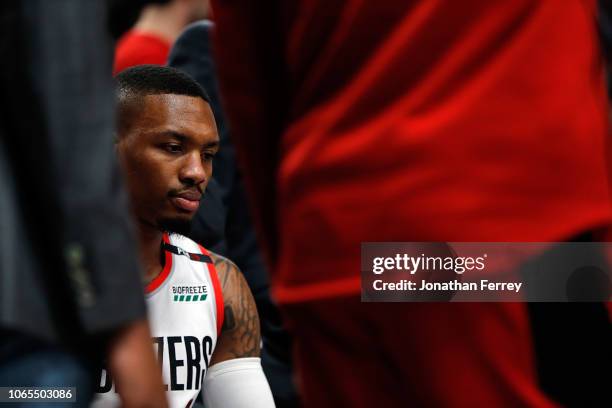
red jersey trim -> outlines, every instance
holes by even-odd
[[[152,292],[158,288],[166,280],[170,273],[172,266],[172,255],[169,251],[165,251],[165,264],[163,269],[159,275],[155,277],[152,281],[147,284],[145,288],[145,293],[147,294]],[[165,243],[170,244],[168,233],[164,233],[162,238]]]
[[[216,308],[217,312],[217,332],[218,336],[220,335],[223,322],[224,318],[224,304],[221,286],[216,269],[213,262],[209,263],[211,264],[207,264],[209,268],[212,283],[215,295]],[[209,252],[202,246],[198,244],[198,245],[203,255],[209,256],[212,260],[212,257]]]
[[[318,283],[295,286],[283,286],[279,285],[273,290],[274,298],[280,303],[294,303],[339,296],[361,294],[361,278],[358,276]]]

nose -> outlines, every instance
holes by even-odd
[[[198,151],[188,155],[187,155],[184,162],[179,174],[179,178],[182,183],[188,185],[199,185],[205,182],[207,178],[206,170],[203,165],[201,156]]]

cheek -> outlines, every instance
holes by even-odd
[[[133,157],[125,162],[126,176],[130,192],[134,199],[140,201],[148,201],[152,204],[165,198],[172,181],[169,176],[172,172],[167,169],[171,166],[158,158],[151,156],[143,155],[138,157]]]
[[[209,163],[205,163],[204,165],[204,169],[207,177],[206,177],[208,181],[213,175],[213,163],[211,162]]]

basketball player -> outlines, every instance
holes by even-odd
[[[118,130],[117,151],[126,173],[132,208],[136,219],[142,263],[145,270],[147,299],[153,342],[160,363],[170,407],[191,407],[202,387],[205,407],[274,407],[273,399],[259,360],[260,341],[259,322],[254,301],[242,274],[232,262],[205,249],[181,234],[187,232],[212,173],[212,161],[219,147],[219,139],[207,94],[192,78],[173,68],[148,65],[128,69],[118,76]],[[112,383],[112,374],[103,370],[98,391],[97,406],[113,406],[119,402]]]

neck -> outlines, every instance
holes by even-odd
[[[162,267],[160,253],[160,247],[163,237],[163,232],[152,225],[141,220],[138,221],[138,232],[140,256],[141,263],[144,271],[144,278],[145,282],[149,282],[159,274]]]
[[[190,20],[188,12],[184,7],[180,7],[180,2],[172,2],[167,5],[150,5],[144,8],[134,28],[141,32],[152,34],[162,38],[172,44],[176,40]]]

